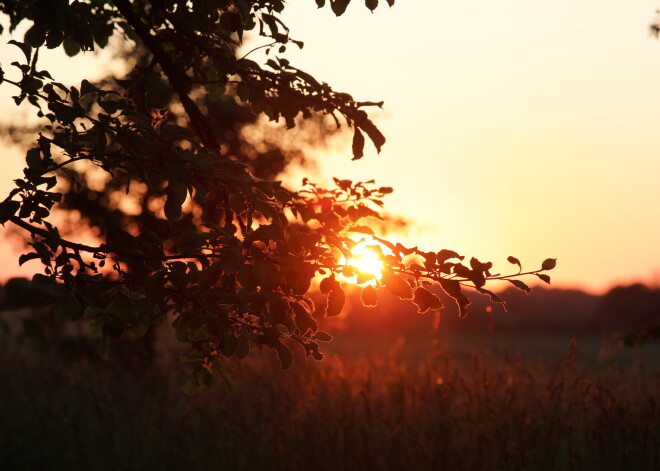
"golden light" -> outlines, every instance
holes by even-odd
[[[382,271],[384,267],[383,263],[378,252],[369,246],[361,244],[357,244],[351,251],[351,257],[344,261],[345,265],[351,266],[357,271],[367,275],[372,275],[371,279],[380,279],[382,275]]]

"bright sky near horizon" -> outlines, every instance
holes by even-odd
[[[402,214],[419,223],[404,242],[418,244],[425,250],[454,249],[466,255],[493,261],[499,270],[508,270],[507,255],[517,256],[530,268],[536,268],[546,256],[559,259],[552,283],[560,287],[580,287],[601,293],[613,284],[635,281],[658,284],[660,276],[660,148],[657,144],[660,133],[660,41],[652,39],[648,28],[660,3],[656,0],[629,2],[602,0],[531,2],[524,0],[466,0],[462,2],[399,0],[391,10],[384,2],[372,15],[360,0],[354,0],[343,17],[336,19],[328,7],[318,11],[313,0],[290,2],[284,15],[293,37],[306,42],[303,51],[288,50],[291,63],[361,100],[386,101],[376,121],[388,140],[380,156],[371,147],[362,161],[350,162],[350,140],[332,151],[318,151],[322,178],[376,179],[379,183],[396,188],[385,206],[392,212]],[[4,194],[22,169],[21,155],[7,151],[3,157],[0,188]],[[91,54],[61,71],[79,83],[82,70],[97,67]],[[0,252],[3,275],[18,273],[10,245],[4,243]],[[1,108],[5,117],[11,112],[10,91],[0,89]],[[0,63],[9,64],[17,51],[3,44],[0,48]]]
[[[660,3],[655,0],[628,2],[605,0],[531,2],[524,0],[469,0],[460,2],[400,0],[392,9],[383,6],[371,14],[356,0],[342,18],[334,18],[330,10],[316,10],[312,1],[291,3],[286,14],[294,36],[306,41],[303,50],[292,55],[292,62],[360,100],[385,101],[385,113],[377,122],[388,139],[380,156],[373,151],[359,162],[349,162],[350,147],[321,158],[323,173],[343,178],[372,179],[396,188],[385,206],[419,222],[420,230],[412,232],[407,240],[429,249],[450,248],[471,256],[491,260],[502,270],[508,269],[506,257],[512,254],[534,268],[547,256],[560,259],[552,283],[562,287],[576,286],[601,293],[613,284],[635,281],[658,284],[660,273],[660,114],[660,42],[652,37],[648,28]]]

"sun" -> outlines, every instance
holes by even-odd
[[[346,260],[344,264],[354,268],[359,272],[369,275],[372,275],[371,279],[380,279],[382,275],[382,271],[384,267],[383,262],[378,252],[369,246],[360,244],[357,244],[351,251],[351,257]]]

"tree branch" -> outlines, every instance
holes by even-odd
[[[46,230],[32,225],[24,221],[16,216],[10,218],[11,222],[26,230],[32,234],[47,238],[50,236],[49,232]],[[100,252],[107,253],[107,251],[101,247],[94,247],[78,243],[72,242],[62,239],[61,241],[61,245],[70,249],[93,253],[98,253]]]
[[[187,75],[173,63],[169,56],[160,45],[157,38],[152,35],[149,29],[140,19],[131,6],[129,0],[114,0],[114,4],[158,62],[173,88],[179,96],[181,102],[193,125],[206,148],[218,150],[219,144],[207,119],[188,94],[190,90],[190,81]]]

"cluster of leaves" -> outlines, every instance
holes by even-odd
[[[443,307],[429,286],[435,284],[456,300],[464,316],[470,303],[463,291],[468,286],[502,303],[497,295],[483,286],[490,279],[508,280],[522,290],[530,290],[518,277],[532,273],[548,283],[550,278],[540,272],[554,268],[554,259],[546,260],[540,270],[509,275],[492,274],[492,265],[473,258],[467,266],[454,251],[426,252],[392,243],[375,235],[368,225],[369,218],[381,218],[382,198],[393,190],[367,182],[335,180],[336,188],[324,189],[306,181],[298,192],[286,188],[277,180],[258,178],[250,165],[227,152],[227,136],[209,119],[214,99],[233,97],[248,105],[254,115],[263,114],[292,128],[298,116],[328,115],[354,129],[353,157],[363,157],[366,134],[378,150],[386,141],[362,108],[383,103],[359,102],[292,66],[282,55],[290,44],[301,47],[278,16],[285,6],[282,0],[245,0],[75,1],[36,0],[0,3],[0,11],[10,16],[12,30],[24,19],[33,22],[22,41],[13,40],[26,59],[12,64],[19,77],[11,80],[0,70],[0,82],[17,87],[16,104],[27,101],[45,123],[34,146],[27,151],[24,176],[0,205],[0,224],[10,221],[31,234],[31,251],[21,256],[20,263],[38,259],[45,267],[39,283],[59,287],[55,312],[75,320],[84,319],[101,338],[100,351],[106,357],[110,340],[128,332],[141,336],[172,316],[177,338],[191,348],[181,359],[196,365],[183,388],[189,392],[218,385],[222,377],[231,386],[226,370],[227,359],[245,357],[251,349],[274,348],[285,369],[294,361],[290,347],[298,343],[309,357],[323,359],[318,343],[331,340],[330,335],[317,329],[316,317],[339,315],[346,300],[341,279],[357,275],[356,283],[366,285],[361,298],[368,305],[375,305],[381,287],[418,305],[420,312]],[[62,234],[49,218],[55,206],[81,190],[73,184],[65,188],[56,185],[77,172],[79,163],[97,166],[128,194],[132,185],[143,185],[162,202],[162,214],[102,227],[99,245],[89,245]],[[63,46],[68,55],[106,45],[111,34],[119,34],[143,48],[150,58],[147,66],[136,67],[129,80],[117,80],[118,88],[101,87],[83,79],[78,87],[64,86],[38,67],[38,48]],[[384,263],[381,279],[349,264],[352,248],[368,242]],[[263,65],[235,54],[245,32],[255,30],[265,39],[270,58]],[[153,96],[154,83],[164,84],[165,96],[176,96],[186,113],[178,120]],[[319,306],[308,296],[316,279],[327,300]],[[330,5],[335,14],[342,14],[349,1],[331,0]],[[374,9],[378,2],[366,0],[367,7]]]

